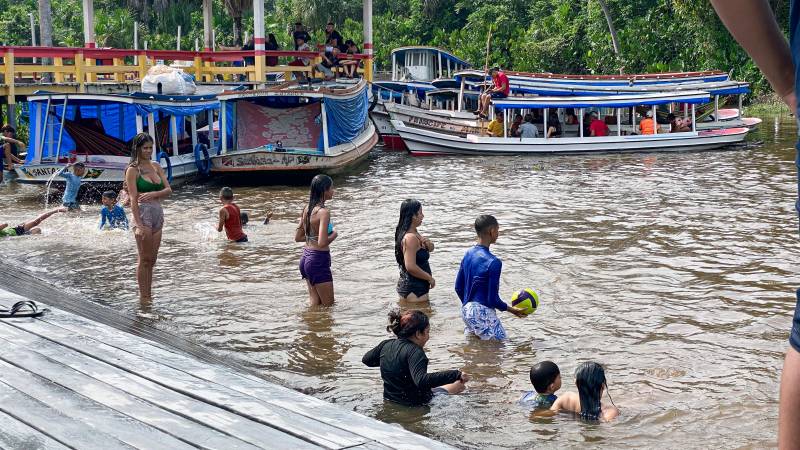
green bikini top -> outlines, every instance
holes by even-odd
[[[164,183],[160,179],[158,183],[151,182],[145,179],[139,174],[136,181],[137,191],[140,193],[160,191],[164,188]]]

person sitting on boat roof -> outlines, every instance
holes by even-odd
[[[604,121],[600,120],[596,111],[591,111],[590,116],[589,135],[593,137],[599,137],[608,136],[610,132],[608,125]]]
[[[479,96],[479,108],[474,113],[482,118],[486,118],[488,113],[490,103],[492,98],[506,98],[510,93],[510,86],[508,78],[500,68],[495,66],[490,69],[489,74],[492,79],[492,87]]]
[[[511,137],[520,137],[520,126],[521,126],[523,122],[523,118],[521,114],[517,113],[514,117],[513,121],[511,125],[510,134]]]
[[[654,118],[653,119],[653,114],[652,110],[648,110],[646,114],[646,118],[640,121],[640,135],[649,135],[658,133],[657,125]]]
[[[687,132],[691,131],[691,122],[689,119],[685,120],[681,118],[676,117],[673,113],[669,113],[667,117],[670,124],[670,133],[683,132]]]
[[[0,224],[0,238],[5,237],[11,237],[35,234],[41,234],[41,229],[37,227],[41,222],[53,215],[60,212],[65,212],[69,209],[65,207],[59,207],[43,214],[31,221],[23,223],[15,227],[9,227],[7,223]]]
[[[314,66],[315,69],[322,73],[326,81],[335,79],[334,69],[340,66],[337,58],[338,50],[336,47],[328,47],[321,55],[322,61]]]
[[[547,130],[547,138],[555,137],[559,137],[562,133],[562,129],[560,121],[557,112],[554,110],[550,110],[547,120],[548,129]]]
[[[499,111],[496,111],[494,120],[490,121],[487,127],[487,130],[490,136],[497,137],[504,137],[504,120],[503,113]]]
[[[301,35],[297,35],[295,40],[296,46],[296,51],[311,51],[311,50],[305,39],[305,36]],[[287,65],[300,67],[304,66],[308,66],[310,62],[310,58],[306,57],[299,57],[294,60]],[[299,81],[306,81],[306,76],[304,72],[293,72],[295,78]]]
[[[356,59],[351,59],[352,55],[359,54],[361,51],[353,40],[348,39],[345,43],[346,49],[345,54],[346,52],[347,58],[345,59],[340,59],[340,63],[343,68],[345,77],[353,78],[357,78],[357,68],[361,66],[361,62]]]
[[[519,137],[524,138],[539,138],[539,133],[538,129],[534,123],[534,119],[533,114],[529,113],[525,115],[524,122],[519,128],[520,133]]]
[[[302,22],[296,22],[294,25],[294,30],[292,34],[292,39],[295,44],[295,50],[299,49],[297,42],[298,37],[302,37],[304,42],[310,41],[310,36],[303,26]]]

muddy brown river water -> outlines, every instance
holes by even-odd
[[[4,270],[27,270],[65,289],[177,333],[247,363],[293,387],[348,408],[464,448],[563,448],[586,444],[607,448],[761,448],[775,446],[779,379],[800,273],[797,219],[792,206],[796,191],[793,147],[796,129],[789,117],[766,116],[746,147],[718,152],[555,157],[423,158],[375,150],[367,163],[335,181],[336,195],[329,205],[339,235],[332,252],[337,304],[329,310],[310,310],[297,267],[301,248],[292,240],[297,216],[307,196],[306,186],[236,187],[238,203],[255,218],[246,228],[250,244],[229,245],[215,229],[219,183],[184,185],[165,204],[166,227],[155,279],[155,301],[151,308],[138,305],[134,277],[135,243],[130,233],[97,231],[99,205],[88,205],[80,215],[56,216],[44,223],[44,235],[0,241]],[[360,364],[364,353],[386,336],[386,312],[398,306],[395,288],[398,272],[393,255],[393,233],[401,200],[408,197],[421,199],[426,217],[421,230],[437,244],[430,260],[437,282],[425,311],[432,317],[431,339],[426,348],[433,369],[464,368],[474,379],[465,395],[436,398],[429,408],[403,409],[382,402],[380,372]],[[465,338],[453,283],[461,256],[473,241],[472,221],[480,213],[494,213],[501,223],[501,237],[493,250],[504,262],[500,294],[507,299],[514,290],[529,286],[540,293],[540,310],[525,320],[502,314],[510,339],[499,345]],[[586,424],[566,415],[533,419],[514,402],[530,385],[527,374],[532,364],[548,358],[562,367],[563,391],[574,390],[573,371],[580,361],[595,360],[605,364],[610,392],[622,415],[614,424]],[[41,187],[0,184],[0,222],[15,223],[42,211]],[[256,218],[273,209],[274,221],[265,226]]]

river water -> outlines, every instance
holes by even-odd
[[[53,217],[43,224],[43,236],[5,239],[0,247],[6,270],[29,270],[57,285],[128,314],[136,314],[215,350],[238,358],[293,387],[348,408],[464,448],[570,447],[582,444],[608,448],[761,448],[776,445],[778,382],[799,279],[797,219],[794,212],[794,123],[787,117],[768,116],[750,139],[764,143],[718,152],[555,157],[423,158],[375,150],[366,164],[335,181],[336,195],[329,204],[340,238],[331,246],[337,305],[327,310],[309,310],[305,286],[297,271],[301,247],[292,241],[297,217],[307,197],[307,187],[237,187],[237,203],[254,217],[245,230],[252,241],[245,245],[228,244],[215,230],[219,183],[181,186],[165,204],[166,226],[155,278],[155,304],[139,306],[134,278],[135,242],[129,233],[96,231],[100,205],[89,205],[78,215]],[[399,305],[394,289],[398,274],[393,255],[393,233],[401,200],[410,196],[422,200],[425,219],[421,231],[437,244],[430,261],[438,283],[425,310],[433,322],[427,350],[432,370],[461,368],[474,377],[465,395],[436,398],[430,408],[408,410],[383,403],[379,371],[361,365],[361,356],[385,337],[386,312]],[[514,291],[529,286],[540,294],[541,308],[525,320],[501,313],[510,338],[502,345],[465,339],[453,283],[462,254],[473,243],[473,219],[484,212],[497,216],[502,232],[493,252],[504,261],[500,294],[506,298]],[[549,358],[561,367],[564,391],[575,390],[573,372],[578,363],[593,359],[605,365],[611,395],[622,417],[612,424],[584,424],[569,415],[534,419],[514,402],[530,385],[527,374],[532,364]],[[41,187],[0,184],[0,221],[14,223],[42,212]],[[258,219],[268,209],[275,211],[272,223],[263,226]]]

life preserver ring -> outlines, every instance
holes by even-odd
[[[162,158],[166,160],[167,170],[167,179],[169,183],[172,183],[173,179],[173,177],[172,164],[168,154],[164,151],[161,151],[158,155],[159,164]]]
[[[198,143],[194,148],[195,163],[199,174],[205,176],[210,173],[211,163],[208,148],[204,143]]]

